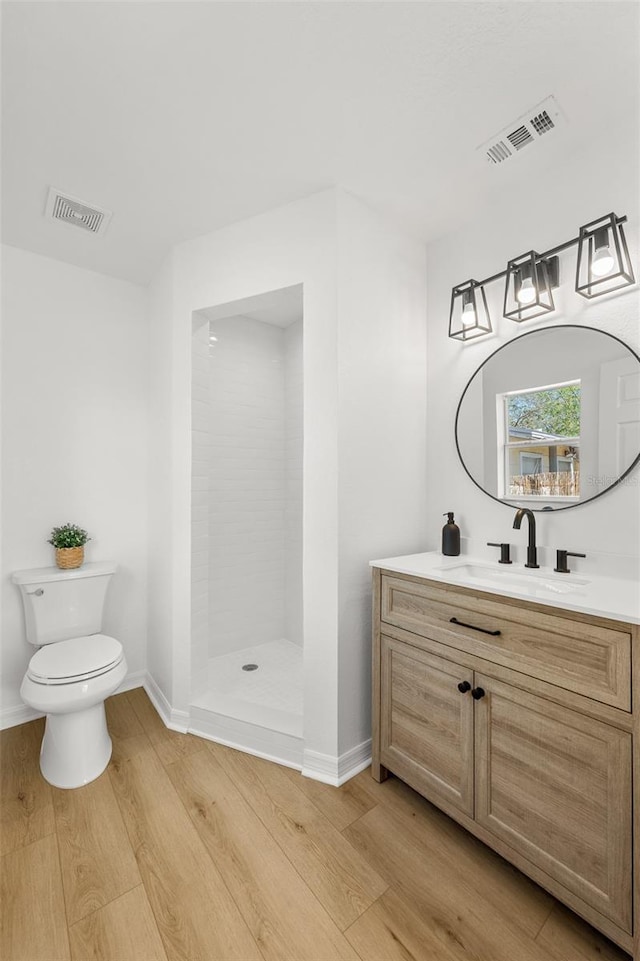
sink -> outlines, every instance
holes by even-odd
[[[443,565],[434,569],[445,579],[467,584],[469,586],[487,586],[497,589],[512,589],[535,596],[566,595],[586,594],[586,588],[590,581],[573,575],[557,575],[541,572],[516,573],[509,569],[474,563],[459,563],[461,564]]]

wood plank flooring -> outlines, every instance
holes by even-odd
[[[630,961],[626,955],[396,778],[378,785],[366,770],[339,789],[305,779],[295,772],[201,739],[167,731],[141,688],[108,699],[107,718],[115,750],[107,771],[91,784],[71,792],[51,788],[41,777],[37,763],[43,727],[42,720],[0,732],[1,852],[0,958],[4,961],[603,961]]]

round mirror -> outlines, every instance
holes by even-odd
[[[477,369],[464,390],[458,406],[455,429],[458,454],[468,475],[488,496],[515,507],[525,506],[535,510],[560,510],[581,504],[603,494],[627,475],[640,458],[640,358],[617,337],[592,328],[568,325],[531,331],[501,346]]]

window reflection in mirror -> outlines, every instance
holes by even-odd
[[[497,394],[497,400],[503,414],[497,420],[499,434],[497,447],[501,454],[503,469],[500,473],[500,496],[526,501],[544,498],[578,499],[580,495],[580,436],[581,390],[580,380],[571,382]]]

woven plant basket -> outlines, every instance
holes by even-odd
[[[55,548],[56,564],[61,569],[75,569],[80,567],[84,560],[84,546],[69,548]]]

